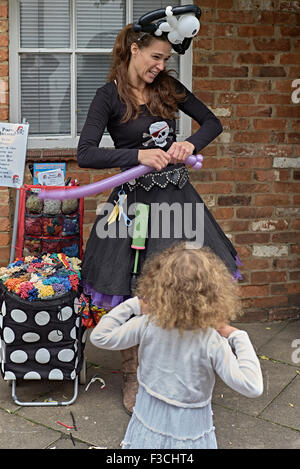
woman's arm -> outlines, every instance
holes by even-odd
[[[98,169],[120,167],[130,167],[138,164],[138,149],[111,149],[99,148],[99,144],[101,140],[108,121],[113,111],[112,106],[113,100],[106,86],[98,89],[89,109],[86,121],[80,135],[77,152],[77,159],[79,167]]]
[[[141,335],[146,319],[142,314],[138,298],[134,297],[127,300],[119,305],[103,316],[91,333],[90,339],[93,345],[100,348],[114,350],[121,350],[139,344]]]

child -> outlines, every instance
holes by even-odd
[[[152,449],[212,449],[217,447],[212,417],[211,401],[215,380],[214,371],[234,390],[248,397],[259,397],[264,390],[260,365],[247,333],[227,324],[229,320],[235,319],[240,312],[240,301],[238,295],[238,287],[223,262],[207,248],[194,249],[183,242],[146,261],[136,292],[137,296],[129,299],[119,305],[102,318],[91,334],[91,341],[97,347],[114,350],[121,350],[139,344],[138,391],[136,402],[123,442],[123,449],[145,448]]]

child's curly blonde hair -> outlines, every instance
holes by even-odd
[[[185,243],[180,243],[149,259],[145,262],[142,273],[137,284],[135,294],[146,302],[147,308],[146,312],[150,319],[154,319],[156,325],[166,329],[176,328],[180,330],[194,329],[211,327],[218,329],[237,317],[241,312],[241,303],[238,291],[238,285],[222,261],[208,248],[192,248]]]

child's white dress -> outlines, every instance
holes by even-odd
[[[100,348],[115,350],[121,350],[139,344],[139,363],[137,374],[139,389],[134,410],[123,441],[123,448],[130,449],[198,449],[212,449],[217,447],[211,408],[211,401],[216,372],[224,382],[234,390],[248,397],[257,397],[263,393],[263,381],[259,362],[247,333],[241,330],[235,331],[226,339],[213,328],[184,331],[181,336],[177,329],[166,330],[159,327],[142,315],[138,298],[134,296],[118,306],[102,317],[89,338],[93,344]]]
[[[164,449],[216,449],[217,445],[213,422],[212,411],[210,403],[203,407],[195,408],[185,408],[171,405],[150,395],[141,385],[140,387],[137,396],[132,417],[127,428],[122,447],[124,449],[151,449],[155,448]]]

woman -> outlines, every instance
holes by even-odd
[[[200,197],[188,180],[188,173],[183,163],[188,156],[201,150],[221,133],[222,126],[214,114],[178,81],[169,75],[165,68],[171,53],[171,45],[164,35],[157,37],[147,33],[135,33],[131,25],[127,25],[119,34],[114,45],[112,65],[108,83],[98,89],[90,107],[80,138],[78,148],[78,163],[80,167],[97,169],[119,167],[123,170],[141,164],[155,168],[155,172],[114,189],[106,206],[96,220],[87,244],[82,267],[82,276],[85,292],[91,295],[93,303],[103,307],[115,306],[132,295],[130,285],[135,253],[131,246],[132,238],[128,235],[106,236],[102,227],[107,226],[107,213],[118,199],[121,188],[127,197],[127,206],[139,202],[150,205],[150,213],[146,249],[139,254],[139,271],[146,257],[168,247],[180,240],[198,241],[196,228],[200,228],[198,206],[205,207],[201,224],[205,245],[211,248],[224,262],[232,274],[236,273],[236,251],[203,203]],[[123,404],[131,414],[137,388],[136,376],[137,350],[133,348],[123,352],[124,361],[123,368],[124,383],[123,390]],[[167,237],[164,232],[165,225],[156,227],[158,207],[164,203],[168,206],[190,207],[187,230],[186,213],[170,227]],[[201,127],[183,142],[176,142],[176,114],[179,109],[196,121]],[[115,149],[105,149],[98,146],[106,127],[114,142]],[[114,223],[124,233],[124,217]]]

